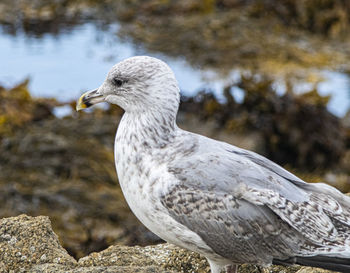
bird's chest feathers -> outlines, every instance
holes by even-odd
[[[116,142],[115,153],[116,151],[116,165],[119,182],[126,200],[130,208],[140,221],[151,230],[161,236],[161,233],[157,232],[158,228],[157,226],[163,216],[162,212],[164,209],[159,200],[162,191],[166,189],[166,185],[171,179],[167,178],[166,165],[157,163],[152,157],[152,155],[145,152],[139,151],[139,147],[134,147],[134,144],[130,144],[121,142]]]
[[[125,114],[120,122],[115,141],[115,161],[118,175],[123,191],[138,190],[143,190],[147,184],[151,189],[157,184],[154,180],[162,167],[164,160],[158,160],[163,158],[163,154],[166,149],[162,149],[169,143],[170,133],[171,129],[163,130],[159,127],[155,126],[150,127],[151,122],[154,117],[152,118],[147,115],[143,115],[138,118]]]
[[[159,123],[151,122],[151,117],[147,116],[141,116],[137,119],[129,116],[123,116],[122,121],[120,122],[115,141],[115,158],[117,173],[122,190],[128,204],[136,216],[151,230],[157,229],[158,221],[155,217],[164,217],[161,212],[165,209],[160,202],[160,198],[172,183],[176,182],[168,170],[168,162],[173,160],[177,153],[172,144],[176,137],[176,130],[170,126],[156,126],[150,127],[150,124],[163,124]]]
[[[127,141],[116,141],[115,146],[115,159],[117,172],[120,184],[125,195],[134,194],[142,194],[145,186],[149,181],[152,169],[152,156],[146,152],[141,150],[138,143]]]
[[[145,132],[141,132],[131,123],[122,122],[119,126],[115,142],[115,158],[116,166],[119,182],[125,197],[130,207],[139,218],[143,218],[141,214],[145,215],[146,211],[151,209],[149,205],[156,206],[158,202],[158,197],[165,185],[167,173],[167,167],[157,159],[162,158],[161,153],[161,149],[156,149],[150,146],[150,141]]]

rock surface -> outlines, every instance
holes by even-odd
[[[16,217],[4,218],[0,220],[0,272],[29,272],[46,273],[55,272],[88,273],[108,272],[112,273],[133,272],[148,273],[167,272],[171,273],[182,272],[210,272],[206,260],[198,254],[182,249],[170,244],[161,244],[153,246],[142,247],[112,246],[98,253],[93,253],[76,261],[60,244],[57,236],[52,229],[50,219],[46,216],[33,217],[25,215],[21,215]],[[242,265],[239,269],[239,273],[249,273],[267,272],[274,273],[280,272],[289,273],[325,273],[329,271],[302,267],[288,267],[274,266],[264,269],[251,265]]]
[[[30,268],[34,265],[41,264],[54,264],[71,267],[77,263],[60,244],[57,235],[53,232],[49,218],[44,216],[32,217],[24,215],[21,215],[17,217],[4,218],[0,220],[0,262],[1,272],[7,272],[13,270],[18,271],[19,269],[24,270]]]

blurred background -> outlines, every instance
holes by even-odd
[[[182,101],[177,123],[181,127],[255,151],[278,163],[309,182],[323,181],[345,192],[350,192],[350,4],[348,0],[205,0],[201,1],[189,0],[109,0],[105,1],[89,0],[1,0],[0,5],[0,217],[14,216],[23,213],[31,215],[48,215],[64,247],[75,257],[79,258],[93,251],[99,251],[112,244],[145,245],[160,242],[158,238],[143,227],[129,211],[119,187],[114,165],[113,148],[115,131],[123,111],[117,107],[105,105],[80,114],[74,111],[75,101],[83,92],[98,87],[103,81],[110,67],[121,60],[134,55],[150,55],[166,61],[175,72],[182,92]]]

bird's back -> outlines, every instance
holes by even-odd
[[[196,233],[218,254],[237,263],[252,263],[269,264],[275,261],[291,260],[292,257],[303,257],[305,263],[305,257],[316,256],[335,256],[341,258],[350,258],[350,203],[348,198],[335,189],[324,184],[308,184],[269,160],[254,153],[238,148],[234,146],[197,135],[184,132],[185,136],[193,138],[189,142],[197,143],[197,147],[192,152],[169,163],[169,171],[180,181],[166,193],[162,197],[163,204],[175,219]]]

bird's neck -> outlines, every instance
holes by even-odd
[[[137,143],[144,145],[146,147],[159,147],[161,148],[168,144],[175,136],[177,128],[176,121],[176,114],[166,114],[159,112],[155,111],[149,112],[125,112],[119,125],[116,138],[116,142],[123,142],[136,144]]]

